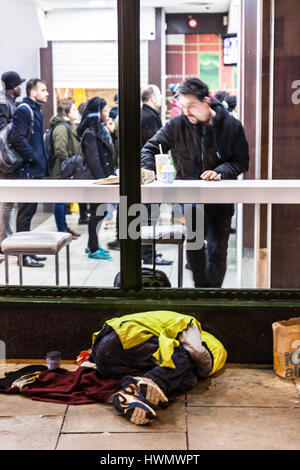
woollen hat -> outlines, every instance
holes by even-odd
[[[13,71],[9,71],[2,74],[1,79],[4,82],[6,90],[10,90],[15,88],[17,86],[27,80],[25,78],[21,78],[19,74]]]

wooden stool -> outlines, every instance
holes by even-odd
[[[59,253],[62,248],[66,247],[67,280],[67,285],[70,286],[70,256],[69,245],[72,240],[71,234],[63,232],[33,232],[27,231],[25,232],[18,232],[6,238],[1,244],[1,249],[5,256],[5,279],[6,285],[9,284],[9,275],[8,256],[13,255],[18,256],[19,262],[19,273],[20,285],[23,285],[23,277],[22,273],[23,263],[23,256],[29,255],[55,255],[56,285],[59,285]]]

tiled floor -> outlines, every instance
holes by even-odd
[[[284,380],[275,375],[271,367],[228,365],[220,373],[211,378],[201,381],[191,392],[181,396],[165,410],[160,410],[158,419],[154,420],[150,425],[140,426],[133,425],[117,413],[111,404],[65,405],[34,401],[19,395],[0,394],[0,450],[172,450],[242,450],[246,449],[251,450],[300,450],[300,379]],[[7,372],[23,366],[27,364],[6,364]],[[74,369],[75,366],[63,364],[62,367]]]
[[[116,275],[120,270],[120,251],[111,250],[112,261],[102,260],[90,260],[85,252],[88,237],[86,225],[78,225],[78,213],[67,215],[67,224],[82,235],[71,243],[71,286],[104,287],[112,287]],[[55,285],[55,261],[53,256],[48,256],[44,268],[23,268],[23,284],[28,285],[39,285],[44,286]],[[222,288],[235,288],[240,285],[237,276],[236,253],[236,236],[232,234],[229,240],[227,263],[227,270]],[[157,269],[164,271],[167,275],[172,287],[177,287],[177,247],[173,245],[157,245],[157,252],[162,252],[165,259],[173,260],[173,264],[169,266],[157,266]],[[36,213],[32,221],[32,230],[39,231],[57,231],[53,214]],[[246,252],[243,259],[243,287],[253,288],[252,274],[253,258],[251,253]],[[19,281],[19,271],[16,257],[9,257],[9,276],[10,284],[17,285]],[[104,229],[102,224],[99,234],[100,243],[103,248],[107,248],[107,243],[115,239],[115,228]],[[66,264],[65,249],[60,254],[60,285],[66,285]],[[183,268],[183,287],[189,288],[194,286],[191,270]],[[4,268],[3,261],[0,265],[0,285],[5,283]],[[162,212],[162,223],[167,223],[168,212]],[[186,261],[184,249],[184,267]]]

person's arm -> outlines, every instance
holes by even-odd
[[[31,127],[31,116],[29,110],[27,110],[25,106],[19,106],[15,112],[13,116],[13,122],[12,129],[10,134],[9,141],[11,145],[23,158],[25,163],[29,163],[38,162],[38,157],[33,147],[29,144],[28,137]]]
[[[141,151],[141,167],[150,170],[155,171],[155,155],[161,153],[161,148],[163,153],[167,154],[173,146],[175,142],[175,134],[173,126],[168,122],[165,126],[158,131],[144,146]]]
[[[65,160],[70,157],[69,156],[69,150],[68,152],[69,144],[69,133],[67,128],[66,127],[67,123],[66,125],[62,124],[57,124],[53,132],[52,139],[53,137],[53,146],[55,157],[59,158],[61,161]]]
[[[235,179],[242,173],[247,171],[249,166],[249,148],[248,143],[246,139],[243,127],[240,121],[236,121],[237,128],[232,150],[233,154],[232,158],[229,162],[225,162],[217,166],[214,170],[217,173],[221,175],[221,179]]]
[[[11,116],[10,112],[9,105],[5,103],[0,103],[0,130],[7,126],[11,120]]]

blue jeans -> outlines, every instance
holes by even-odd
[[[139,345],[128,349],[123,348],[118,336],[111,327],[106,326],[96,338],[92,350],[92,357],[97,367],[98,372],[102,378],[115,378],[122,379],[125,375],[138,376],[142,376],[150,378],[159,385],[171,402],[179,395],[192,389],[198,381],[193,361],[182,345],[175,348],[172,357],[175,368],[163,367],[157,365],[153,357],[153,355],[158,348],[158,338],[153,336],[146,341]]]
[[[54,215],[56,223],[57,229],[59,231],[63,231],[67,228],[66,217],[66,204],[64,203],[54,203],[53,208]]]

